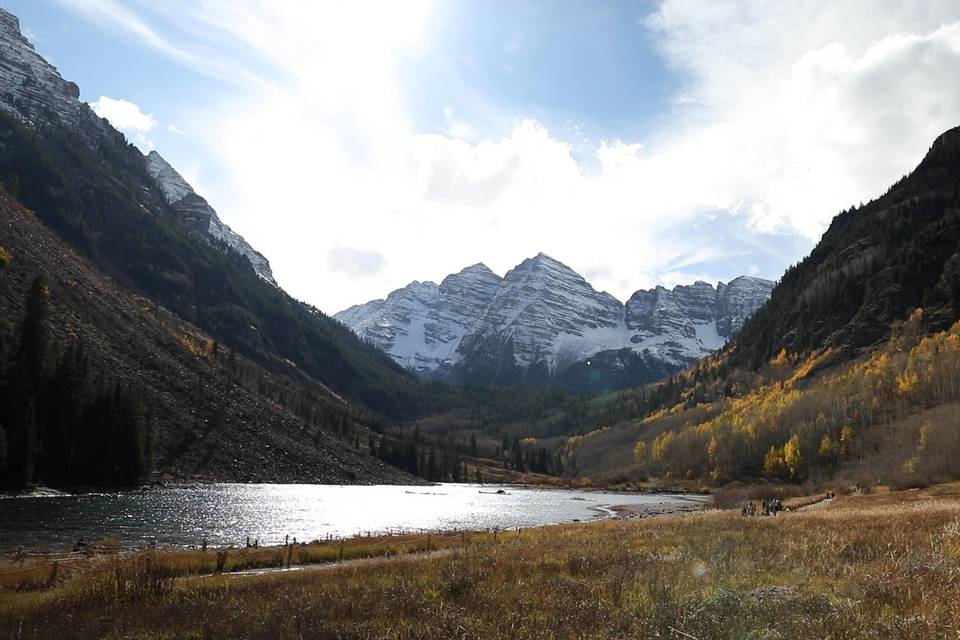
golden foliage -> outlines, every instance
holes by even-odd
[[[818,450],[818,455],[821,459],[828,460],[833,459],[839,451],[839,444],[828,434],[824,434],[821,440]]]
[[[792,479],[799,479],[802,475],[803,457],[801,453],[799,436],[794,434],[784,446],[784,450],[783,459]]]
[[[651,471],[679,475],[708,475],[718,480],[761,471],[769,475],[797,480],[806,477],[813,465],[834,465],[839,458],[848,459],[856,453],[855,427],[860,431],[928,406],[960,400],[960,321],[948,330],[923,337],[919,335],[923,312],[917,309],[884,348],[856,362],[829,370],[825,368],[834,354],[826,349],[788,367],[789,355],[784,350],[772,361],[779,366],[779,376],[726,403],[725,410],[705,421],[661,431],[654,428],[663,415],[644,420],[648,430],[660,434],[652,441]],[[815,381],[810,377],[820,371]]]
[[[782,367],[791,365],[791,359],[787,350],[784,347],[775,358],[771,360],[771,365]]]
[[[647,447],[646,442],[642,440],[638,440],[635,446],[634,451],[634,459],[637,465],[644,465],[647,461]]]

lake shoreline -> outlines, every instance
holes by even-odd
[[[42,551],[57,553],[93,547],[119,550],[162,549],[235,548],[249,545],[266,547],[294,539],[302,541],[351,538],[364,535],[506,530],[620,517],[684,511],[703,501],[688,495],[585,491],[509,485],[445,484],[407,486],[198,484],[191,483],[123,491],[74,494],[47,491],[0,500],[0,557]]]

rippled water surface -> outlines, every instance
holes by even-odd
[[[662,505],[684,500],[680,495],[627,494],[504,488],[505,494],[496,494],[497,487],[447,484],[427,487],[248,484],[212,484],[141,491],[38,497],[10,497],[0,499],[0,552],[24,546],[67,547],[82,536],[87,542],[111,537],[130,547],[155,542],[162,545],[191,546],[206,538],[211,545],[243,544],[247,535],[263,544],[282,543],[286,535],[305,541],[332,536],[348,536],[369,532],[509,528],[549,524],[602,517],[611,505]]]

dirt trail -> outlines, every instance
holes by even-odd
[[[816,508],[820,508],[832,503],[837,499],[834,497],[827,498],[825,497],[818,501],[800,506],[792,510],[795,511],[804,511]]]
[[[215,574],[185,576],[184,580],[201,580],[221,577],[230,578],[239,578],[291,573],[318,571],[329,571],[346,568],[352,568],[375,565],[399,564],[422,559],[433,559],[447,557],[453,554],[458,548],[446,548],[432,551],[420,552],[414,552],[391,556],[379,556],[305,565],[296,565],[289,567],[273,567],[253,569]]]

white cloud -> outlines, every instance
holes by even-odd
[[[98,100],[89,104],[98,116],[105,118],[110,121],[112,125],[118,129],[146,133],[152,130],[157,124],[155,117],[151,114],[143,112],[137,104],[123,99],[115,99],[102,95]]]
[[[105,96],[101,96],[98,100],[89,104],[98,116],[105,118],[116,128],[123,132],[138,146],[143,150],[148,151],[154,148],[153,142],[149,140],[146,134],[157,126],[157,120],[152,114],[144,113],[138,105],[124,99],[116,99]]]
[[[108,0],[64,0],[130,34],[144,34],[150,46],[195,69],[236,82],[240,88],[217,104],[196,104],[188,128],[221,171],[206,178],[208,197],[224,218],[269,257],[282,285],[329,312],[382,295],[412,280],[438,279],[468,264],[483,261],[500,273],[541,250],[594,277],[594,284],[624,299],[636,288],[753,273],[778,278],[778,269],[800,257],[839,210],[878,194],[915,165],[935,136],[960,121],[960,86],[953,77],[960,66],[960,7],[953,2],[832,1],[754,2],[666,0],[648,22],[661,53],[684,82],[662,127],[644,140],[569,141],[522,113],[502,135],[479,138],[476,126],[445,110],[434,135],[415,132],[396,63],[419,56],[421,40],[431,34],[430,5],[405,3],[304,3],[286,0],[265,4],[255,0],[139,3],[123,8]],[[257,58],[259,74],[237,61],[238,50]],[[356,252],[349,247],[374,247],[380,260]]]
[[[960,86],[951,79],[960,64],[960,10],[956,3],[875,1],[762,3],[713,2],[707,11],[702,4],[680,0],[668,0],[648,23],[659,32],[661,51],[689,80],[676,102],[678,114],[672,130],[657,141],[655,153],[705,158],[713,170],[697,178],[701,184],[710,184],[717,206],[745,213],[757,231],[796,230],[813,241],[840,209],[880,194],[886,187],[915,166],[935,136],[960,121]]]

